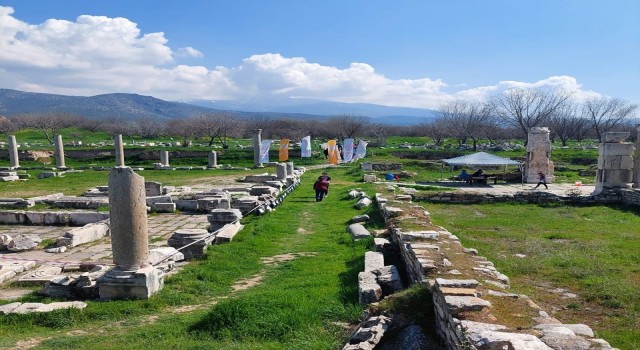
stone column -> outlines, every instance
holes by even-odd
[[[18,154],[18,149],[16,139],[14,135],[9,135],[8,138],[8,149],[10,161],[10,168],[20,168]]]
[[[144,178],[138,175],[129,167],[116,167],[111,170],[109,177],[109,194],[111,235],[114,263],[123,270],[136,270],[148,265],[147,215],[145,187]]]
[[[287,174],[289,175],[293,175],[294,173],[294,163],[292,162],[287,162],[286,164],[287,170]]]
[[[262,140],[261,137],[261,133],[262,129],[257,129],[257,133],[254,136],[253,142],[254,148],[254,166],[258,168],[264,167],[263,166],[263,165],[260,161],[260,153]]]
[[[108,272],[98,280],[100,299],[146,299],[159,290],[163,283],[163,277],[159,270],[149,264],[147,224],[147,210],[145,196],[145,185],[144,178],[138,175],[129,167],[115,167],[111,169],[108,182],[109,186],[110,230],[113,260],[116,267]]]
[[[639,124],[636,128],[638,137],[636,137],[635,152],[633,172],[633,188],[640,188],[640,126]]]
[[[623,142],[629,136],[630,132],[608,132],[603,134],[603,142],[599,146],[598,169],[596,176],[596,185],[594,195],[602,193],[604,189],[627,188],[632,188],[634,160],[633,160],[634,144],[629,142]]]
[[[165,150],[161,150],[160,153],[160,162],[162,166],[164,166],[168,167],[169,165],[169,152]]]
[[[114,166],[120,167],[125,166],[124,157],[124,151],[123,147],[122,134],[118,134],[114,136],[115,157],[115,161],[116,165]]]
[[[544,127],[535,127],[530,129],[528,134],[527,149],[527,158],[525,162],[525,181],[528,183],[537,183],[539,179],[538,173],[542,173],[545,174],[547,183],[551,183],[555,181],[554,170],[554,163],[550,160],[551,144],[549,137],[550,132],[548,128]]]
[[[61,135],[57,135],[55,141],[55,151],[56,167],[60,169],[66,169],[64,152],[64,148]]]
[[[285,163],[278,163],[276,169],[277,180],[282,181],[286,181],[287,175],[287,167]]]
[[[211,151],[208,155],[208,168],[218,168],[217,159],[217,152],[215,151]]]

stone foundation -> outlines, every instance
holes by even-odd
[[[107,300],[134,299],[147,299],[157,292],[162,288],[164,281],[164,277],[161,271],[152,266],[148,266],[134,271],[124,271],[114,268],[108,272],[98,280],[99,293],[100,299]]]

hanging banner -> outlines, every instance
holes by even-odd
[[[327,142],[328,148],[328,162],[331,164],[338,164],[339,162],[339,154],[337,145],[336,140],[330,140]]]
[[[289,143],[289,139],[281,139],[280,141],[279,154],[279,160],[280,162],[287,161],[289,158],[288,153]]]
[[[343,150],[343,156],[342,158],[344,162],[351,162],[353,159],[353,155],[354,149],[353,145],[354,145],[354,138],[344,139]]]
[[[272,142],[271,140],[264,140],[261,142],[260,149],[260,158],[259,162],[262,163],[269,163],[269,152],[270,146]]]
[[[362,158],[364,158],[366,154],[366,148],[368,143],[366,141],[360,140],[358,144],[357,148],[355,152],[354,160]]]
[[[311,136],[307,136],[301,139],[301,157],[311,157]]]

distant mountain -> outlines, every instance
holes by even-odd
[[[5,89],[0,89],[0,115],[13,116],[30,113],[42,113],[47,112],[75,114],[95,119],[99,119],[111,117],[120,117],[126,119],[135,119],[147,117],[165,119],[184,118],[205,113],[211,113],[213,109],[179,102],[170,102],[148,96],[122,93],[107,94],[88,97],[56,95],[52,94],[34,93]]]
[[[180,119],[208,113],[217,113],[223,111],[242,117],[262,116],[295,119],[321,119],[330,116],[343,115],[366,116],[371,118],[373,122],[394,125],[412,125],[426,119],[433,119],[435,111],[425,109],[398,107],[392,107],[372,104],[354,103],[344,103],[306,99],[271,99],[236,101],[217,101],[195,100],[172,102],[138,94],[116,93],[85,97],[25,92],[7,89],[0,89],[0,115],[9,116],[17,116],[30,113],[44,113],[48,112],[73,114],[95,119],[118,117],[126,119],[153,118],[166,119]]]
[[[222,110],[231,110],[272,114],[279,113],[300,113],[312,115],[330,116],[343,115],[366,116],[371,118],[374,122],[397,125],[409,125],[418,123],[426,119],[431,121],[435,116],[435,111],[428,109],[386,106],[373,104],[359,103],[346,103],[309,99],[284,98],[278,99],[270,98],[268,99],[236,100],[209,101],[205,100],[193,100],[183,101],[192,104]]]

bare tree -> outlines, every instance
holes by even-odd
[[[458,140],[459,145],[465,144],[467,139],[471,139],[473,144],[473,151],[477,150],[477,143],[486,133],[486,129],[492,127],[492,119],[489,106],[481,102],[462,100],[456,100],[440,107],[438,114],[438,119],[442,120],[447,129],[447,133]]]
[[[279,118],[281,119],[276,119],[271,122],[267,135],[272,137],[279,138],[299,139],[305,136],[307,129],[304,125],[304,121],[292,119],[287,119]]]
[[[97,119],[88,118],[84,118],[79,125],[82,129],[93,132],[101,130],[102,127],[105,122],[103,120]]]
[[[243,123],[244,125],[244,137],[253,137],[257,129],[260,129],[264,131],[269,130],[270,126],[272,122],[272,118],[267,115],[261,115],[259,116],[255,116],[245,119]]]
[[[55,135],[62,129],[76,125],[79,123],[79,117],[73,115],[62,113],[53,113],[36,114],[30,114],[24,117],[23,117],[25,125],[28,127],[36,129],[41,132],[46,139],[51,144],[53,144]]]
[[[135,136],[136,128],[132,121],[128,120],[121,117],[112,117],[104,119],[103,123],[99,127],[99,129],[109,134],[114,135],[120,134],[124,136],[129,137]]]
[[[494,95],[491,102],[491,107],[494,113],[507,124],[516,127],[520,129],[524,138],[526,136],[532,127],[541,126],[547,122],[553,112],[560,107],[567,101],[571,94],[567,91],[554,89],[530,88],[528,89],[520,88],[511,88],[503,94]]]
[[[182,146],[187,147],[191,144],[192,140],[197,137],[199,132],[198,127],[199,124],[196,118],[190,118],[186,119],[174,119],[170,120],[167,124],[167,129],[166,134],[169,136],[176,136],[181,138],[182,142],[181,141]]]
[[[391,135],[392,129],[391,125],[386,125],[378,123],[374,123],[369,125],[368,132],[369,136],[373,137],[375,141],[374,140],[375,145],[380,146],[385,146],[387,137]]]
[[[365,130],[370,122],[369,118],[365,116],[355,116],[344,115],[340,116],[335,116],[328,119],[327,122],[328,125],[334,134],[333,136],[344,139],[345,138],[351,138],[362,134]]]
[[[0,116],[0,133],[3,134],[7,135],[12,133],[18,130],[18,125],[15,123],[10,119],[3,116]]]
[[[443,144],[447,136],[447,126],[445,122],[439,119],[431,121],[421,121],[418,125],[418,129],[422,130],[422,134],[432,139],[436,146],[439,146]]]
[[[162,135],[165,131],[165,123],[157,118],[148,117],[144,117],[139,119],[134,122],[135,127],[137,136],[145,138],[157,138]]]
[[[197,126],[198,131],[194,134],[199,137],[208,137],[208,146],[212,146],[217,139],[221,144],[223,148],[228,148],[228,138],[235,135],[239,136],[242,132],[242,121],[238,118],[226,113],[216,113],[214,114],[207,114],[195,117],[193,121]]]
[[[602,142],[602,134],[613,129],[622,123],[628,118],[632,117],[638,108],[638,105],[629,103],[623,100],[616,98],[602,97],[600,98],[595,98],[585,101],[581,112],[582,116],[590,120],[593,129],[599,141]]]
[[[553,134],[559,138],[563,146],[567,146],[567,141],[570,139],[577,139],[589,130],[591,126],[589,120],[578,115],[576,103],[567,102],[553,112],[550,117],[548,124]]]

